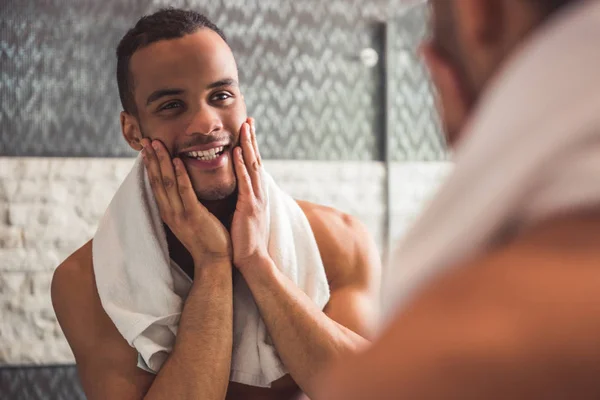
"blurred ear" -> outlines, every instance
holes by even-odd
[[[456,13],[459,27],[462,37],[468,48],[477,50],[498,44],[502,39],[505,27],[507,2],[511,0],[455,0]]]
[[[129,113],[122,111],[120,115],[120,121],[121,125],[122,133],[125,139],[131,148],[137,151],[141,151],[142,147],[140,142],[142,138],[141,132],[137,119]]]
[[[446,60],[443,56],[438,53],[437,47],[430,42],[424,42],[420,49],[420,53],[426,66],[430,73],[431,78],[436,89],[436,105],[439,112],[448,144],[452,146],[456,144],[459,139],[467,120],[471,110],[471,104],[459,77],[452,64]]]

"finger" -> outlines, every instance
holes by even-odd
[[[168,215],[171,209],[169,201],[166,192],[162,183],[162,176],[156,155],[148,139],[143,139],[142,143],[143,147],[142,153],[149,181],[155,197],[160,212],[163,216]]]
[[[250,118],[251,142],[252,140],[253,147],[259,168],[262,169],[262,159],[258,147],[257,139],[256,134],[256,127],[254,118]],[[255,189],[255,193],[259,198],[263,198],[264,192],[264,184],[263,186],[262,176],[259,170],[259,178],[257,184],[257,189]]]
[[[234,164],[237,177],[238,189],[238,194],[240,198],[249,198],[254,196],[253,190],[250,177],[247,170],[242,153],[242,149],[239,147],[234,148]]]
[[[251,133],[252,142],[256,158],[258,162],[259,166],[262,166],[262,159],[259,150],[257,142],[256,134],[256,130],[255,119],[253,118],[249,118],[249,121]]]
[[[242,128],[242,139],[241,141],[242,153],[247,172],[250,178],[253,192],[256,196],[260,196],[262,194],[260,170],[260,166],[256,157],[252,141],[252,137],[249,124],[246,122]]]
[[[163,186],[173,212],[177,215],[180,215],[184,209],[183,203],[177,187],[177,183],[171,158],[169,152],[161,142],[155,139],[152,143],[153,149],[157,157],[160,169],[162,181],[162,186]]]
[[[173,161],[178,190],[184,208],[189,215],[195,215],[203,212],[206,210],[203,205],[199,202],[184,164],[182,160],[176,157]]]

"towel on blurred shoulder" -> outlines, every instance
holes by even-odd
[[[442,272],[473,257],[491,247],[508,232],[515,232],[551,216],[600,205],[600,43],[600,1],[586,1],[568,10],[540,29],[508,63],[483,98],[478,111],[471,121],[457,150],[455,169],[432,202],[405,237],[391,258],[392,267],[385,291],[392,300],[386,307],[389,314],[402,308],[423,285]]]

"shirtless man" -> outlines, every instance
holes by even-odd
[[[91,240],[56,269],[52,285],[52,298],[57,317],[74,354],[83,386],[89,399],[291,399],[303,393],[311,397],[315,378],[331,362],[363,345],[370,333],[379,289],[380,264],[375,245],[364,227],[356,219],[329,208],[299,201],[315,235],[330,287],[330,300],[322,312],[275,267],[266,250],[263,190],[260,175],[262,165],[256,142],[253,120],[247,118],[244,100],[238,85],[238,73],[234,57],[220,30],[200,14],[170,8],[143,18],[125,36],[117,49],[119,90],[124,110],[121,117],[123,135],[133,149],[143,152],[147,171],[166,228],[171,256],[191,276],[196,277],[184,307],[174,349],[156,376],[137,367],[137,351],[127,344],[103,309],[95,286]],[[280,356],[290,373],[267,389],[229,383],[232,340],[232,274],[240,274],[249,286]],[[203,150],[225,146],[224,153],[215,160],[201,161],[187,159],[184,153],[199,147]]]
[[[510,231],[497,244],[483,249],[467,261],[446,269],[418,290],[400,309],[368,351],[350,356],[324,378],[317,397],[329,400],[380,399],[599,399],[600,392],[600,205],[589,202],[544,217],[525,229]],[[518,90],[543,92],[533,118],[530,110],[514,110],[518,118],[529,118],[527,127],[553,126],[562,116],[548,116],[546,121],[538,119],[542,108],[555,107],[550,90],[557,97],[571,92],[557,90],[546,81],[557,79],[558,70],[551,66],[550,45],[554,46],[556,58],[567,57],[569,61],[559,64],[567,82],[574,71],[596,71],[577,80],[577,89],[582,87],[581,79],[587,79],[592,91],[600,90],[598,66],[585,67],[579,59],[586,51],[599,52],[600,1],[595,0],[430,0],[434,35],[423,47],[423,54],[437,89],[449,143],[459,148],[489,125],[473,119],[478,112],[489,111],[490,104],[503,106],[508,121],[515,117],[509,110],[509,93],[518,95]],[[583,119],[589,124],[591,112],[583,104],[595,104],[599,113],[598,96],[589,99],[576,97],[563,109],[572,124]],[[587,143],[584,147],[597,149],[599,137],[591,125],[586,125]],[[533,71],[541,76],[531,87],[526,87],[525,75]],[[544,178],[551,183],[558,168],[546,168]],[[488,90],[495,90],[495,97],[479,101]],[[566,136],[580,131],[563,127],[561,132]],[[576,180],[569,190],[579,190],[582,184]],[[505,68],[511,68],[508,77],[500,75]],[[569,53],[569,42],[577,50]],[[593,181],[591,165],[588,174]]]

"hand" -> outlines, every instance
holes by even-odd
[[[455,70],[446,59],[439,54],[432,43],[425,43],[420,50],[422,56],[425,64],[429,71],[434,85],[437,90],[436,104],[442,121],[444,132],[449,143],[452,144],[456,142],[466,123],[471,107],[468,99],[463,89],[459,78]]]
[[[178,158],[171,160],[170,154],[161,142],[156,140],[151,143],[149,139],[142,139],[142,153],[149,179],[162,219],[168,226],[179,241],[183,244],[193,257],[195,266],[210,265],[220,261],[231,261],[232,250],[230,236],[226,229],[219,220],[202,205],[197,198],[183,162]]]
[[[242,125],[240,137],[240,146],[234,149],[234,163],[238,185],[238,198],[231,228],[231,234],[233,246],[233,261],[235,266],[242,271],[248,267],[266,259],[268,255],[267,245],[268,241],[266,219],[266,198],[262,180],[262,163],[256,140],[254,119],[250,119]]]

